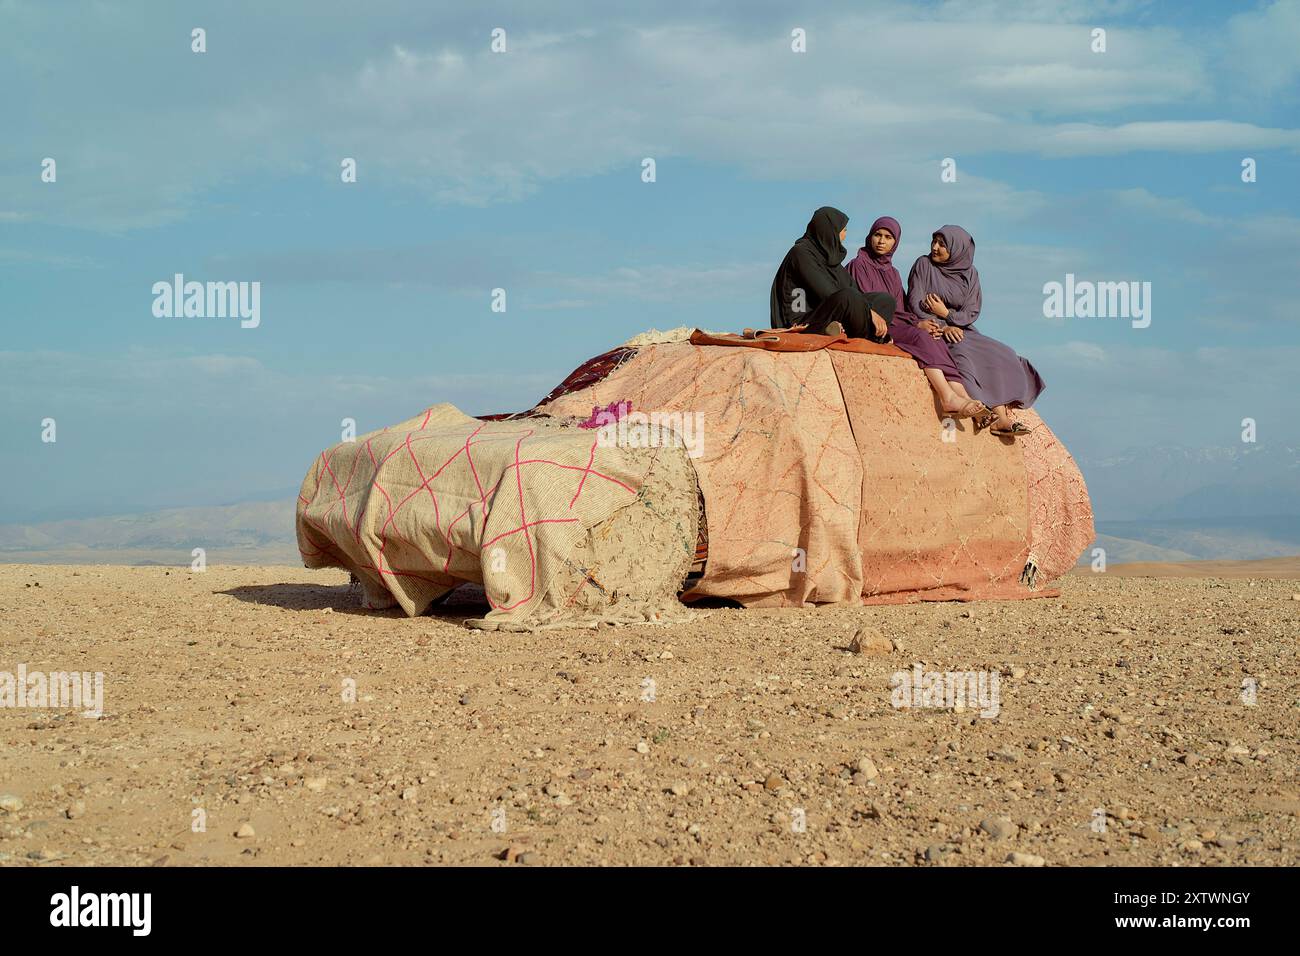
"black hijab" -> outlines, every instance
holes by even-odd
[[[840,210],[828,206],[817,209],[810,220],[804,235],[796,241],[784,258],[773,280],[770,303],[772,328],[785,328],[805,322],[809,314],[830,295],[842,288],[854,288],[852,280],[840,265],[847,253],[839,237],[850,218]],[[795,311],[796,289],[803,292],[803,310]]]

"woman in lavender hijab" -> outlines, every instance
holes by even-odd
[[[901,237],[901,226],[895,218],[885,216],[877,219],[868,232],[866,243],[846,268],[862,293],[887,293],[899,303],[887,328],[895,344],[910,354],[922,368],[944,412],[960,417],[973,417],[985,425],[994,418],[987,408],[968,394],[959,371],[950,354],[947,344],[917,327],[918,317],[907,311],[900,274],[892,264],[892,255]]]
[[[910,311],[923,317],[917,326],[946,342],[970,394],[992,409],[997,417],[991,432],[1009,437],[1028,433],[1031,429],[1010,417],[1009,407],[1030,408],[1045,386],[1032,364],[1006,345],[974,329],[982,304],[979,275],[973,264],[975,241],[965,229],[948,224],[932,234],[931,253],[916,260],[908,277],[907,304]]]

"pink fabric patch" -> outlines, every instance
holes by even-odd
[[[588,419],[578,423],[578,427],[586,429],[594,429],[615,423],[632,411],[632,403],[628,400],[621,400],[616,402],[611,402],[606,407],[593,406],[591,414]]]

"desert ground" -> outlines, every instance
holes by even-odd
[[[344,573],[285,567],[0,566],[0,670],[103,672],[104,713],[90,718],[68,709],[0,707],[0,865],[880,865],[1297,865],[1300,861],[1300,559],[1264,568],[1217,565],[1192,578],[1175,569],[1076,571],[1059,582],[1062,597],[1018,602],[769,610],[712,607],[688,624],[519,633],[472,630],[459,623],[486,610],[461,601],[420,619],[363,610]],[[921,670],[996,672],[1001,696],[995,717],[973,706],[893,707],[891,675]],[[849,650],[858,631],[868,647]]]

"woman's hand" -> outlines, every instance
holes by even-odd
[[[938,335],[941,331],[941,327],[938,323],[931,319],[922,319],[916,323],[916,327],[932,335]]]
[[[943,330],[942,335],[949,343],[956,343],[961,341],[964,337],[964,330],[956,326],[949,326]]]
[[[949,313],[947,306],[939,296],[934,293],[929,293],[921,304],[927,311],[941,318],[947,318]]]
[[[877,339],[886,339],[888,332],[887,325],[881,317],[872,310],[870,316],[875,334]]]

